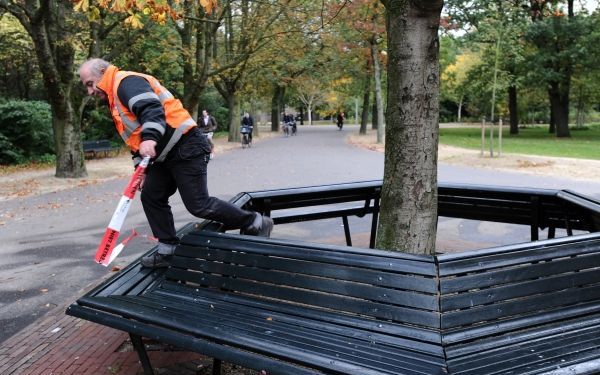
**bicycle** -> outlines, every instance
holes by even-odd
[[[252,141],[250,137],[251,130],[250,127],[246,126],[242,126],[240,129],[241,136],[241,140],[242,148],[244,148],[248,147],[248,148],[252,147]]]
[[[285,136],[286,137],[288,137],[290,134],[289,123],[284,123],[283,128],[284,129],[282,129]]]

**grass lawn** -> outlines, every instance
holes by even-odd
[[[582,130],[575,130],[571,127],[571,138],[557,138],[552,134],[548,134],[548,126],[530,127],[519,129],[519,135],[510,135],[508,127],[504,125],[502,145],[502,152],[544,156],[550,156],[600,160],[600,124],[593,124]],[[474,126],[466,128],[440,128],[440,143],[447,145],[471,149],[481,149],[481,128]],[[497,126],[494,130],[494,151],[498,152],[498,131]],[[489,126],[486,130],[486,143],[483,150],[489,154]]]

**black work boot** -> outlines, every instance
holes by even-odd
[[[251,225],[241,230],[241,234],[251,235],[265,237],[270,237],[271,232],[273,228],[274,224],[273,220],[269,217],[256,213],[255,219]]]
[[[147,256],[143,257],[140,262],[143,267],[152,268],[162,268],[170,266],[170,261],[177,245],[164,243],[159,242],[156,252]]]
[[[142,258],[140,263],[143,267],[150,268],[164,268],[170,266],[170,258],[172,258],[172,255],[163,255],[156,252],[152,254]]]

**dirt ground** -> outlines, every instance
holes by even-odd
[[[47,193],[75,187],[99,183],[108,180],[122,177],[131,176],[133,169],[129,153],[124,151],[116,157],[95,159],[85,161],[89,177],[83,178],[54,178],[55,168],[34,169],[14,171],[0,170],[0,202],[12,199]],[[481,157],[479,151],[440,145],[439,150],[439,162],[447,164],[521,172],[540,175],[559,176],[575,180],[590,181],[596,181],[600,175],[600,161],[564,158],[530,156],[514,154],[505,154],[500,157],[490,158],[488,153]],[[376,144],[376,134],[372,132],[364,136],[353,134],[348,135],[347,142],[356,146],[383,153],[384,144]],[[215,157],[231,149],[239,147],[239,143],[230,143],[224,138],[215,139]],[[264,130],[256,141],[263,140],[277,135]]]
[[[116,157],[111,157],[86,160],[87,178],[54,178],[55,167],[11,171],[0,168],[0,202],[23,197],[43,194],[76,187],[90,185],[113,179],[131,176],[133,172],[133,165],[129,151],[123,150]],[[239,143],[228,143],[226,137],[214,139],[215,147],[215,157],[234,148],[240,147]],[[271,132],[261,131],[260,137],[254,137],[254,143],[275,136]],[[0,226],[2,221],[0,217]]]

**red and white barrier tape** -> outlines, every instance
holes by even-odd
[[[113,215],[95,255],[96,262],[106,266],[114,259],[123,248],[127,241],[134,237],[134,234],[120,244],[120,248],[115,251],[115,246],[117,242],[121,228],[135,195],[143,180],[145,172],[150,160],[150,157],[145,157],[137,167],[133,175],[124,191],[122,196]]]

